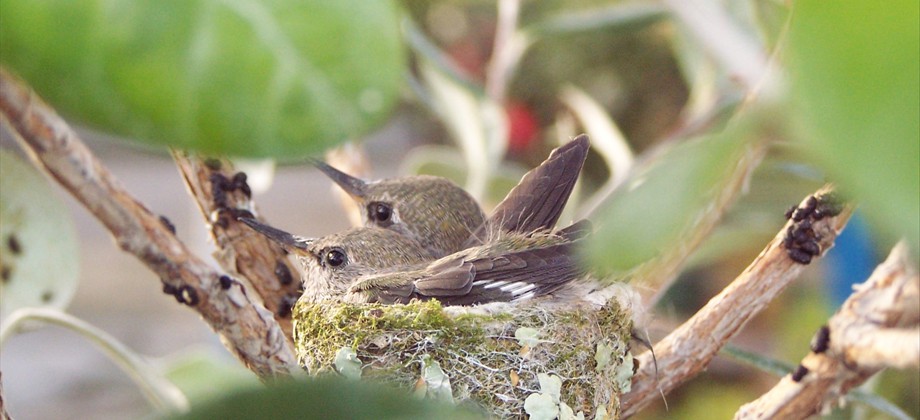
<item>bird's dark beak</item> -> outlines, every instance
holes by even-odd
[[[367,193],[367,183],[364,181],[347,174],[319,160],[313,160],[312,163],[327,176],[331,179],[345,191],[354,198],[364,198]]]
[[[301,253],[309,252],[308,246],[311,240],[300,237],[262,223],[252,218],[241,217],[237,219],[244,223],[257,232],[278,243],[288,250]]]

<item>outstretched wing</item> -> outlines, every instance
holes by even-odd
[[[584,273],[573,255],[573,241],[556,245],[514,252],[480,256],[473,258],[464,257],[444,258],[433,263],[425,269],[420,271],[379,274],[361,279],[352,286],[352,292],[360,292],[368,296],[368,300],[387,304],[396,303],[406,303],[413,299],[436,299],[445,305],[470,305],[489,302],[522,300],[551,293]]]
[[[589,149],[589,138],[583,134],[570,142],[554,150],[544,162],[527,173],[520,181],[495,208],[486,223],[475,232],[467,242],[465,247],[479,244],[488,237],[489,231],[530,233],[539,230],[551,230],[555,225],[562,212],[581,171]]]

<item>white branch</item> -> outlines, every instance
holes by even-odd
[[[776,386],[756,400],[741,407],[736,414],[735,419],[781,418],[786,419],[805,418],[828,411],[842,401],[842,396],[885,367],[917,366],[920,354],[920,277],[911,263],[906,244],[902,241],[894,248],[886,261],[879,265],[867,281],[855,287],[855,291],[829,321],[829,343],[826,351],[809,353],[802,361],[796,375],[786,375]]]

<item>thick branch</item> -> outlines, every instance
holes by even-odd
[[[189,191],[209,226],[212,237],[218,249],[214,255],[223,268],[248,284],[264,306],[273,313],[288,341],[293,346],[292,335],[291,308],[302,292],[299,270],[287,259],[287,254],[278,244],[255,232],[236,220],[237,215],[258,216],[255,206],[251,200],[249,188],[244,177],[234,171],[229,161],[213,159],[203,160],[180,151],[174,151],[173,156]]]
[[[623,396],[623,416],[632,415],[660,396],[659,391],[666,394],[704,369],[718,352],[747,322],[761,311],[789,284],[801,273],[805,265],[792,259],[785,243],[790,226],[798,226],[791,220],[745,271],[690,319],[662,340],[653,346],[657,357],[657,370],[649,351],[639,356],[640,367],[633,379],[632,391]],[[816,244],[821,254],[831,247],[835,238],[845,225],[852,211],[848,207],[836,215],[808,222],[815,233]],[[816,197],[830,197],[830,187],[824,187],[816,193]],[[802,208],[809,208],[810,197],[802,202]],[[817,198],[819,203],[825,199]]]
[[[911,266],[906,244],[902,242],[895,247],[885,262],[879,265],[867,281],[858,287],[828,323],[829,343],[822,343],[804,358],[795,374],[784,376],[776,386],[756,400],[741,407],[736,414],[735,419],[783,418],[796,419],[809,417],[828,410],[842,401],[840,397],[885,367],[917,366],[920,360],[920,278],[915,268]]]
[[[226,346],[250,369],[264,379],[298,372],[292,349],[271,313],[251,299],[239,282],[233,282],[188,251],[159,216],[152,213],[128,193],[101,164],[67,124],[28,88],[4,69],[0,69],[0,114],[4,123],[36,164],[86,207],[110,231],[121,248],[137,257],[162,279],[166,291],[198,312],[221,337]]]

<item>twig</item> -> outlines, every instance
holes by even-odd
[[[254,293],[253,299],[260,299],[262,304],[273,313],[290,345],[293,345],[292,334],[291,308],[302,293],[299,269],[289,261],[285,252],[278,244],[255,232],[236,220],[237,214],[259,218],[244,176],[234,172],[232,165],[229,161],[213,159],[203,160],[184,152],[173,150],[172,154],[188,189],[209,226],[211,234],[218,249],[214,254],[215,258],[222,267],[241,281],[245,282]]]
[[[0,420],[12,420],[12,418],[9,414],[6,407],[3,390],[2,383],[2,373],[0,373]]]
[[[79,334],[94,344],[114,362],[131,378],[158,413],[165,415],[188,412],[189,406],[187,398],[178,387],[164,377],[162,373],[116,338],[89,323],[54,308],[21,308],[11,313],[0,327],[0,345],[10,336],[17,333],[25,323],[38,322],[57,325]]]
[[[656,368],[649,351],[638,357],[640,366],[633,379],[632,390],[622,397],[623,417],[632,415],[659,397],[659,393],[666,394],[704,369],[723,346],[742,329],[745,323],[761,311],[789,284],[801,273],[805,265],[792,259],[785,243],[790,227],[795,226],[792,219],[741,275],[691,318],[662,340],[653,346],[657,357],[657,381]],[[815,233],[816,244],[821,254],[831,247],[838,233],[842,230],[853,210],[848,206],[835,215],[808,222]],[[814,195],[827,198],[831,193],[830,187],[824,187]],[[803,207],[808,207],[810,197],[803,202]]]
[[[3,122],[35,163],[86,207],[112,234],[120,247],[138,258],[161,278],[165,291],[198,312],[242,363],[264,380],[279,376],[286,376],[298,371],[292,349],[271,313],[251,299],[244,288],[237,283],[225,288],[224,274],[216,270],[188,251],[184,244],[178,240],[164,220],[151,212],[128,193],[102,165],[66,123],[25,85],[4,69],[0,69],[0,114]]]
[[[751,36],[740,29],[723,8],[715,3],[698,0],[666,0],[664,4],[680,22],[684,24],[689,31],[707,51],[726,71],[731,79],[738,84],[743,92],[754,92],[760,84],[772,81],[763,76],[775,74],[766,52]]]
[[[508,82],[518,61],[529,43],[517,32],[517,24],[520,8],[520,0],[498,0],[498,17],[493,46],[492,56],[486,67],[485,93],[497,103],[503,103],[507,94]]]
[[[916,367],[920,361],[920,280],[916,268],[912,267],[906,244],[902,241],[892,251],[886,261],[879,265],[866,282],[855,287],[855,292],[844,303],[838,312],[830,318],[827,328],[828,334],[821,334],[830,341],[813,343],[811,352],[803,360],[795,372],[782,378],[776,386],[756,400],[741,407],[735,415],[735,419],[785,418],[793,419],[810,417],[828,410],[842,401],[840,397],[885,367]]]

